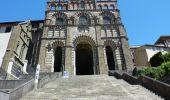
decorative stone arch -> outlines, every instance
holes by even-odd
[[[63,10],[63,5],[61,4],[57,4],[56,8],[57,6],[57,10]]]
[[[113,13],[109,11],[104,11],[98,15],[102,16],[104,18],[105,17],[109,17],[111,21],[112,24],[115,20],[115,17]]]
[[[104,4],[103,9],[103,10],[107,10],[108,9],[108,5],[106,4]]]
[[[104,46],[111,46],[111,47],[113,50],[117,48],[117,47],[114,41],[110,40],[106,40],[105,42],[104,40]]]
[[[89,14],[85,13],[79,13],[78,16],[79,20],[78,21],[80,21],[80,17],[85,16],[87,19],[87,25],[90,25],[91,23],[91,16],[90,18]],[[81,22],[77,22],[79,23]]]
[[[75,68],[78,68],[76,64],[77,64],[77,57],[76,59],[77,54],[80,54],[76,52],[80,52],[76,50],[78,49],[79,51],[78,47],[80,46],[82,46],[85,47],[83,45],[85,44],[86,45],[85,48],[89,45],[90,47],[91,48],[87,50],[92,50],[90,55],[91,55],[92,58],[90,58],[93,64],[91,68],[93,69],[93,74],[98,74],[100,72],[98,66],[99,68],[98,63],[97,49],[95,41],[90,36],[83,35],[76,37],[73,41],[73,47],[74,49],[73,50],[74,54],[73,52],[74,56],[74,62],[75,62],[73,66],[74,66],[75,71],[77,72],[77,69]]]
[[[114,41],[110,40],[106,40],[104,43],[104,48],[103,48],[105,53],[104,54],[105,61],[105,65],[108,66],[109,71],[110,70],[114,70],[118,69],[117,63],[116,60],[116,52],[115,51],[117,47]]]
[[[75,49],[77,45],[81,42],[85,42],[89,43],[92,47],[96,47],[96,44],[92,37],[84,35],[81,35],[77,37],[73,40],[73,45]]]
[[[102,10],[102,5],[100,3],[98,6],[99,11],[100,10]]]
[[[91,24],[91,20],[93,15],[89,12],[82,12],[84,11],[80,12],[82,11],[75,13],[73,17],[78,19],[76,21],[77,25],[79,22],[79,17],[82,16],[86,16],[89,22],[89,24]]]
[[[63,22],[65,26],[67,24],[67,20],[68,18],[66,14],[62,12],[58,11],[60,12],[58,12],[54,14],[53,13],[53,17],[57,20],[58,19],[63,19],[64,22]]]
[[[54,41],[53,43],[52,41],[51,47],[52,45],[53,54],[52,61],[53,59],[52,68],[53,70],[51,71],[58,72],[62,72],[63,73],[65,69],[64,67],[65,61],[65,49],[64,42],[60,41]]]
[[[108,7],[110,8],[114,10],[115,10],[115,6],[116,5],[112,4]]]
[[[61,41],[55,41],[53,43],[52,41],[52,46],[53,50],[56,46],[59,46],[64,47],[64,43]]]
[[[55,10],[57,5],[56,4],[55,2],[51,2],[48,6],[48,9],[53,10]]]

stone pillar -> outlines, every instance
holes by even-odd
[[[53,52],[52,59],[52,63],[51,68],[51,72],[54,72],[54,67],[55,57]],[[53,48],[52,51],[54,52]]]
[[[25,60],[24,63],[23,71],[26,75],[27,73],[26,69],[27,69],[28,60]]]
[[[101,28],[102,27],[98,26],[96,28],[96,32],[97,46],[97,52],[98,50],[97,54],[98,56],[99,66],[100,74],[108,74],[108,68],[105,66],[104,57],[103,45],[101,39],[101,35],[100,37],[101,33]]]
[[[14,62],[14,58],[10,58],[9,65],[8,63],[7,73],[10,74],[11,74],[12,67]]]
[[[74,48],[72,48],[72,66],[74,73],[73,73],[75,77],[76,73],[76,53]]]
[[[23,60],[25,60],[27,54],[28,48],[29,47],[25,47],[23,51],[22,61]],[[26,46],[26,45],[25,44],[25,46]]]
[[[39,63],[41,67],[40,71],[43,72],[45,71],[45,59],[46,55],[45,57],[46,53],[46,49],[45,45],[46,41],[45,40],[41,40],[41,45],[40,49],[39,58],[38,65]]]
[[[65,60],[65,71],[68,71],[70,75],[73,75],[74,71],[73,67],[72,66],[72,51],[71,38],[71,29],[69,26],[67,29],[67,35],[65,49],[65,58],[64,56]]]

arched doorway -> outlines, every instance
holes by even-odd
[[[106,53],[107,59],[108,69],[111,70],[115,70],[115,62],[112,48],[110,46],[106,46]]]
[[[55,50],[55,55],[54,59],[55,57],[54,62],[54,72],[62,72],[63,68],[62,67],[62,55],[63,51],[62,53],[62,47],[61,46],[57,46]]]
[[[92,46],[89,44],[85,42],[81,42],[83,43],[79,43],[76,47],[76,75],[93,75],[94,73],[94,68],[93,57],[93,53]]]

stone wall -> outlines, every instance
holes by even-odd
[[[126,73],[122,73],[122,74],[118,72],[111,72],[110,70],[109,74],[110,76],[114,76],[119,79],[122,79],[126,81],[131,84],[135,85],[137,84],[141,85],[146,88],[150,90],[164,98],[168,100],[170,99],[169,92],[170,94],[170,85],[167,84],[153,79],[145,76],[141,76],[137,78],[131,75]]]
[[[3,98],[3,100],[17,100],[21,97],[26,94],[34,88],[34,79],[30,79],[32,80],[18,81],[19,80],[15,81],[17,80],[13,81],[6,81],[0,82],[1,84],[1,86],[5,86],[4,87],[0,87],[4,89],[0,89],[0,98]]]

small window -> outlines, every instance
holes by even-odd
[[[107,10],[108,8],[108,6],[106,5],[104,5],[103,10]]]
[[[62,10],[63,9],[62,5],[58,5],[58,10]]]
[[[55,6],[51,6],[51,10],[55,10]]]
[[[102,6],[100,5],[98,5],[98,9],[101,10],[102,10]]]
[[[88,24],[88,20],[86,16],[80,16],[79,21],[79,25],[87,25]]]
[[[64,25],[64,20],[61,18],[57,18],[56,21],[56,25]]]
[[[114,5],[110,5],[109,8],[110,9],[114,10],[115,8],[115,6]]]
[[[80,4],[80,8],[85,8],[85,4],[84,1],[81,1]]]
[[[12,27],[7,27],[5,31],[6,32],[11,32]]]
[[[105,16],[104,18],[103,16],[103,24],[111,24],[111,19],[109,17]]]

